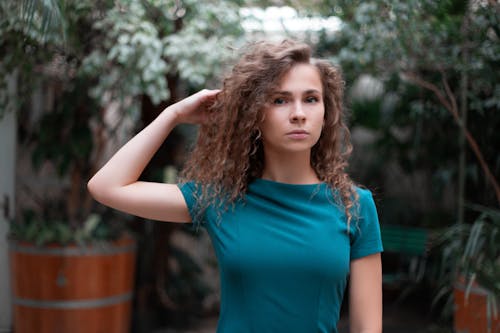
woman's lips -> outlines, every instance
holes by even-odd
[[[291,131],[286,134],[289,138],[298,140],[307,138],[309,135],[310,134],[306,131],[304,130],[293,130],[295,131]]]

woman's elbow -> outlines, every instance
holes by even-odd
[[[94,178],[96,177],[92,177],[87,183],[87,189],[91,195],[96,201],[101,202],[103,201],[104,193],[104,186],[99,181]]]

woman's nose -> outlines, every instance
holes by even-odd
[[[299,101],[292,106],[292,109],[290,115],[290,120],[293,122],[299,122],[305,120],[306,116],[302,105]]]

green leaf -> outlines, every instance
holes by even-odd
[[[96,214],[91,214],[86,220],[84,224],[83,230],[83,234],[82,235],[87,238],[90,237],[98,226],[101,220],[100,216]]]
[[[37,222],[36,221],[32,221],[34,222],[29,223],[27,227],[25,232],[25,236],[27,241],[34,241],[39,231],[39,226]]]
[[[67,244],[71,242],[72,238],[72,231],[68,224],[58,222],[54,224],[56,234],[57,242],[63,244]]]

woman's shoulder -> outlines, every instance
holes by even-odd
[[[373,192],[365,186],[357,184],[359,185],[353,185],[353,187],[355,191],[359,197],[360,200],[373,200]]]
[[[354,188],[358,196],[357,201],[354,206],[354,207],[361,215],[365,212],[374,210],[376,206],[373,193],[372,191],[364,186],[360,185],[355,185]]]

